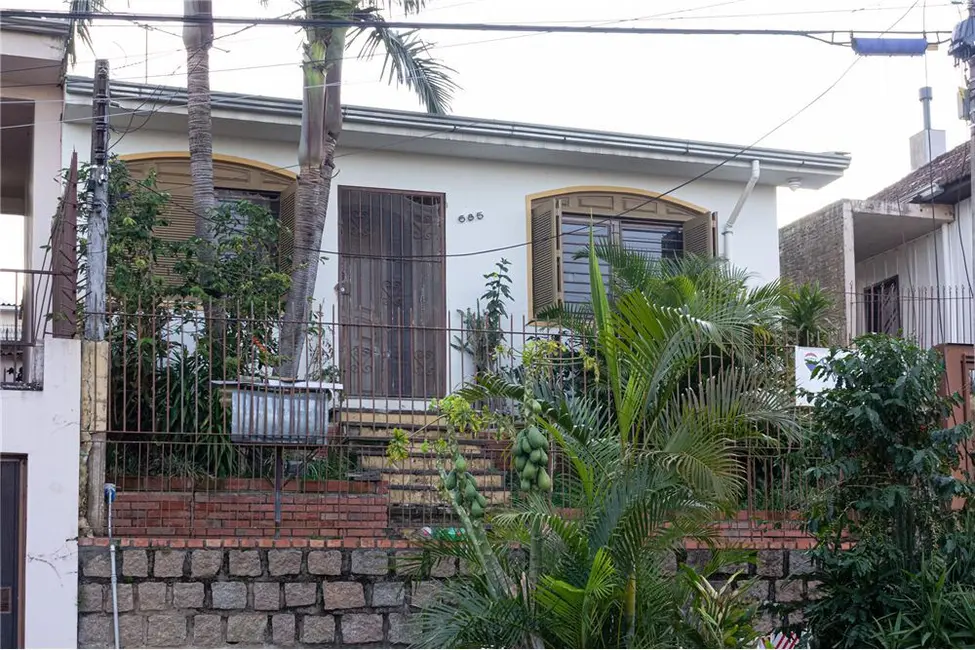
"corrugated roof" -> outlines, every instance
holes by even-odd
[[[394,127],[429,130],[429,135],[450,134],[478,139],[495,136],[513,141],[559,143],[598,147],[619,152],[646,151],[664,155],[697,156],[706,159],[726,162],[740,158],[746,165],[751,159],[759,159],[763,164],[802,168],[839,177],[850,165],[850,155],[842,152],[810,152],[668,138],[655,136],[599,131],[456,116],[434,115],[417,112],[344,105],[343,111],[346,124],[380,128]],[[211,97],[213,108],[237,110],[298,118],[301,113],[301,100],[295,99],[213,91]],[[112,81],[112,100],[128,99],[165,105],[184,106],[187,102],[186,88]],[[69,95],[91,96],[93,83],[91,78],[68,76],[66,90]]]
[[[873,200],[902,203],[912,201],[932,183],[936,184],[945,189],[968,178],[970,174],[970,143],[967,141],[936,158],[927,165],[921,167],[884,189],[869,198]]]

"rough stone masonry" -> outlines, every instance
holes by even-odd
[[[411,642],[410,613],[435,597],[443,581],[456,575],[457,565],[443,562],[433,568],[428,579],[416,580],[406,574],[406,559],[417,554],[414,550],[282,548],[248,548],[178,549],[124,546],[117,555],[118,601],[121,644],[123,648],[148,647],[191,648],[239,645],[246,647],[386,647],[407,645]],[[80,548],[78,641],[81,648],[114,648],[108,546],[87,545]],[[757,569],[751,569],[760,578],[754,588],[757,599],[783,601],[798,599],[811,585],[786,578],[791,570],[797,573],[805,569],[805,557],[798,551],[761,551]],[[702,551],[691,551],[689,562],[703,563]]]

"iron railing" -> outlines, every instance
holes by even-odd
[[[456,526],[455,518],[439,491],[438,439],[453,434],[489,504],[508,504],[518,489],[510,463],[509,436],[493,422],[474,422],[469,430],[454,431],[435,402],[468,381],[487,363],[511,369],[518,366],[519,354],[534,342],[558,339],[565,346],[548,379],[557,391],[594,392],[597,387],[581,353],[590,343],[557,328],[507,321],[495,361],[474,358],[462,343],[472,334],[457,317],[437,329],[417,326],[404,317],[382,324],[340,321],[336,314],[319,313],[307,325],[308,335],[299,366],[303,382],[273,380],[278,323],[258,315],[272,311],[223,303],[203,310],[181,305],[157,303],[132,306],[117,305],[107,318],[109,337],[108,382],[101,389],[108,414],[104,440],[97,436],[93,453],[106,455],[106,479],[118,488],[114,525],[117,535],[204,537],[280,535],[333,538],[399,536],[423,527]],[[746,481],[738,515],[720,524],[725,537],[763,544],[791,543],[803,534],[796,515],[807,504],[811,487],[804,471],[807,463],[802,447],[796,443],[767,447],[745,444],[738,451]],[[790,333],[782,332],[780,339],[749,352],[771,362],[777,385],[794,387]],[[570,487],[565,480],[566,459],[554,452],[550,459],[555,505],[571,507]],[[515,427],[518,415],[502,400],[474,405],[508,416]],[[444,367],[427,368],[428,359],[446,359]],[[444,350],[428,350],[430,341],[443,342]]]
[[[942,344],[975,344],[975,294],[970,286],[901,287],[893,285],[869,288],[859,292],[851,290],[846,293],[845,300],[849,321],[847,331],[843,334],[847,338],[873,332],[910,337],[927,348]]]

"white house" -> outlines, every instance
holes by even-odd
[[[0,30],[0,204],[3,213],[24,216],[26,269],[0,272],[5,299],[20,307],[0,310],[3,316],[0,352],[5,373],[0,396],[0,635],[1,647],[76,647],[77,598],[81,352],[80,340],[48,336],[47,307],[50,303],[54,279],[50,256],[41,248],[51,240],[53,220],[61,193],[61,123],[65,51],[69,28],[66,22],[4,18]],[[22,378],[6,374],[8,359],[24,371]],[[4,259],[0,267],[12,266]]]
[[[474,306],[483,290],[483,277],[502,256],[511,261],[513,329],[521,331],[540,309],[559,299],[583,301],[589,299],[584,265],[574,259],[592,222],[598,233],[665,256],[685,250],[714,254],[723,250],[717,240],[756,168],[760,173],[734,228],[734,262],[747,267],[762,283],[779,277],[776,187],[799,183],[805,188],[820,188],[841,176],[850,163],[848,155],[756,148],[745,151],[734,145],[347,106],[325,230],[315,300],[342,323],[336,355],[348,396],[401,401],[441,396],[464,376],[464,356],[451,349],[447,324],[457,325],[455,312]],[[216,184],[221,197],[245,196],[263,201],[284,220],[290,219],[300,112],[298,100],[213,92],[213,134]],[[174,194],[167,235],[178,237],[192,234],[184,88],[112,83],[113,125],[120,135],[113,149],[137,174],[156,169],[160,188]],[[89,150],[92,80],[68,78],[62,158]]]

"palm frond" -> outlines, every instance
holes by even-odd
[[[447,114],[455,91],[460,88],[452,78],[455,71],[430,55],[431,44],[422,39],[417,30],[403,31],[394,30],[388,27],[384,18],[375,8],[356,12],[354,18],[361,26],[354,28],[349,43],[364,33],[365,39],[359,53],[360,58],[372,58],[381,47],[385,56],[382,74],[391,82],[404,85],[415,93],[428,112],[436,114]]]
[[[70,35],[68,39],[66,52],[72,65],[76,64],[77,45],[76,40],[80,39],[91,51],[93,47],[90,30],[92,23],[91,19],[70,20]],[[70,13],[98,13],[106,10],[105,0],[68,0]]]
[[[533,617],[526,603],[519,593],[497,598],[490,596],[484,582],[475,576],[463,581],[451,581],[445,584],[436,600],[424,606],[413,618],[413,647],[428,648],[524,647],[524,640],[534,628]]]

